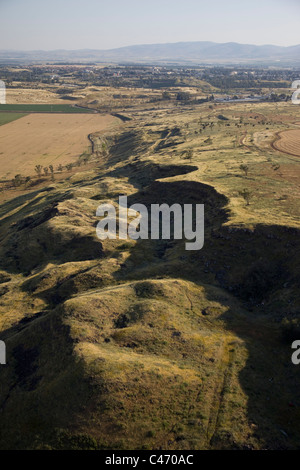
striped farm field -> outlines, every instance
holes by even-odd
[[[300,157],[300,128],[296,129],[284,131],[278,134],[278,138],[272,145],[274,149],[287,154]]]

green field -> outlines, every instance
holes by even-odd
[[[52,105],[50,104],[2,104],[0,107],[0,111],[11,111],[29,113],[33,112],[50,113],[90,113],[94,111],[86,109],[81,108],[77,108],[70,105],[64,104],[63,105],[57,104]]]
[[[10,113],[0,112],[0,126],[8,123],[18,119],[25,116],[27,115],[24,113]]]

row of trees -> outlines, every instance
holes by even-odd
[[[81,155],[76,162],[66,164],[66,165],[59,164],[55,170],[54,167],[51,163],[49,166],[44,166],[40,164],[35,166],[35,171],[39,179],[43,176],[47,177],[50,176],[52,181],[56,180],[55,179],[54,173],[60,173],[65,170],[70,171],[75,167],[80,167],[81,164],[86,165],[92,157],[92,153],[86,152]],[[19,187],[23,185],[27,188],[32,184],[32,176],[24,176],[18,173],[12,180],[12,184],[15,188]],[[102,153],[106,153],[107,151],[105,144],[102,144]],[[95,153],[99,156],[100,151]]]
[[[55,170],[52,164],[45,166],[39,164],[35,166],[35,171],[38,178],[50,176],[52,181],[56,180],[55,179],[55,173],[60,173],[65,170],[70,171],[76,167],[80,167],[82,164],[85,165],[91,160],[93,156],[99,157],[101,156],[107,156],[109,152],[106,142],[101,142],[100,144],[96,145],[96,149],[90,146],[87,151],[80,155],[76,162],[71,163],[67,163],[66,165],[59,164]],[[17,188],[23,185],[27,188],[32,184],[32,176],[24,176],[18,173],[11,181],[13,187]]]
[[[47,176],[51,175],[51,179],[54,179],[54,173],[57,172],[61,173],[64,170],[70,171],[75,167],[80,167],[82,163],[83,164],[86,165],[91,158],[92,154],[82,154],[84,155],[75,162],[71,163],[69,163],[64,166],[61,164],[58,165],[56,170],[55,171],[53,165],[49,165],[48,167],[44,167],[40,164],[35,166],[35,171],[39,177],[43,176],[41,175]]]
[[[35,170],[39,178],[40,176],[41,178],[43,171],[45,176],[48,176],[50,170],[50,173],[53,180],[54,178],[54,169],[53,165],[49,165],[49,167],[44,167],[40,164],[35,166]],[[58,171],[62,171],[62,165],[61,164],[58,168]],[[59,168],[60,166],[61,168]]]

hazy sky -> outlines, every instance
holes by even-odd
[[[146,44],[188,41],[197,41],[234,42],[258,44],[294,45],[300,43],[300,0],[104,0],[0,0],[0,49],[34,50],[39,49],[106,49],[136,44]]]

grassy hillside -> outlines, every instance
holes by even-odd
[[[0,208],[0,303],[1,339],[7,343],[8,365],[0,369],[0,398],[1,416],[0,449],[299,449],[299,369],[291,363],[291,341],[297,339],[299,316],[299,267],[299,230],[295,163],[289,156],[273,150],[270,144],[276,131],[294,125],[293,109],[284,103],[276,114],[272,105],[240,105],[177,109],[170,113],[134,114],[135,121],[124,124],[119,132],[94,135],[108,150],[92,170],[78,169],[63,181],[55,181],[43,188],[32,189],[4,202]],[[129,203],[205,203],[205,245],[200,252],[185,251],[184,241],[97,240],[95,230],[97,205],[110,200],[116,207],[119,194],[128,194]],[[252,194],[248,204],[241,194],[245,188]],[[247,173],[239,168],[242,164],[248,167]]]

